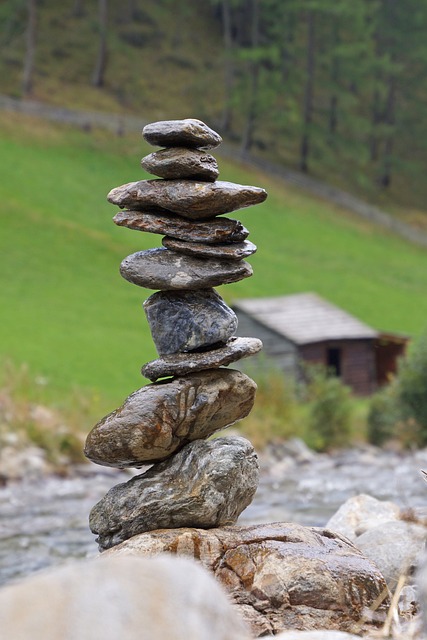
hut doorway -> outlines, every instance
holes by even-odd
[[[341,357],[342,356],[341,349],[337,347],[331,347],[327,349],[327,367],[332,373],[338,377],[341,377],[342,370],[342,366]]]

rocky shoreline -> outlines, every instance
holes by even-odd
[[[427,468],[427,450],[405,451],[381,449],[367,445],[329,453],[315,453],[297,439],[273,444],[260,454],[260,484],[253,503],[240,515],[238,525],[248,526],[272,522],[292,522],[309,526],[326,527],[331,518],[345,502],[361,494],[370,496],[355,504],[361,515],[357,529],[359,540],[356,545],[363,543],[366,556],[369,543],[375,550],[384,535],[384,522],[390,521],[394,524],[385,526],[390,535],[385,542],[391,552],[386,558],[401,561],[393,548],[393,539],[401,541],[404,549],[409,549],[408,535],[416,537],[411,548],[416,548],[424,534],[422,521],[426,515],[426,485],[419,470]],[[128,480],[134,472],[103,468],[90,464],[71,466],[60,476],[41,463],[43,452],[33,449],[26,452],[27,467],[22,452],[15,459],[15,471],[0,490],[0,584],[5,585],[45,567],[59,566],[71,559],[76,560],[96,555],[93,539],[87,524],[87,509],[114,483]],[[415,624],[419,597],[410,575],[400,598],[400,625]],[[322,640],[342,639],[331,631],[321,636]],[[400,636],[406,639],[420,637],[418,629],[417,635]],[[369,528],[377,531],[371,542]],[[342,528],[344,535],[349,536],[349,529]],[[13,462],[11,458],[10,467],[13,471]]]

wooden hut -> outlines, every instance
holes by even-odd
[[[263,341],[265,355],[273,360],[277,366],[287,373],[298,376],[301,370],[301,361],[323,364],[335,373],[358,395],[367,395],[372,393],[381,385],[385,383],[396,370],[398,358],[404,353],[408,338],[405,336],[377,331],[348,313],[313,293],[302,293],[286,296],[238,300],[233,306],[239,321],[238,336],[256,336]]]

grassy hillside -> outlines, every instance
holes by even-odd
[[[1,315],[0,356],[17,364],[28,363],[31,372],[47,379],[47,392],[56,399],[70,394],[75,387],[90,389],[106,398],[107,408],[112,409],[127,394],[145,382],[138,373],[141,365],[156,355],[141,305],[150,292],[125,282],[117,272],[121,259],[133,251],[159,245],[161,237],[118,228],[110,221],[116,209],[106,202],[106,193],[114,186],[145,177],[138,160],[149,151],[140,135],[118,138],[97,130],[90,134],[19,116],[0,114],[1,218],[0,249],[2,310]],[[237,297],[276,295],[300,291],[315,291],[379,329],[419,334],[427,322],[427,253],[330,205],[292,189],[266,175],[222,161],[218,150],[221,178],[265,187],[270,194],[265,204],[236,214],[252,232],[250,237],[258,246],[258,252],[250,259],[256,273],[252,278],[220,289],[229,304]]]

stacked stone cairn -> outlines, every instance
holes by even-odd
[[[127,482],[113,487],[91,511],[89,524],[102,551],[143,532],[184,527],[208,529],[234,524],[240,514],[251,502],[258,484],[259,468],[255,451],[247,440],[238,436],[208,440],[209,436],[247,416],[253,405],[257,385],[245,374],[224,366],[258,352],[263,347],[259,339],[234,337],[238,319],[213,287],[238,281],[252,275],[251,266],[242,259],[256,252],[256,246],[247,240],[248,231],[240,222],[220,215],[263,202],[267,196],[265,190],[218,180],[218,162],[205,150],[217,147],[222,141],[219,135],[198,119],[155,122],[143,128],[146,142],[163,148],[143,158],[141,164],[146,171],[160,178],[134,182],[112,189],[107,200],[123,209],[113,217],[116,225],[163,235],[162,247],[137,252],[123,259],[120,270],[123,277],[133,284],[156,291],[143,304],[159,358],[142,366],[142,374],[152,382],[131,394],[119,408],[101,420],[87,436],[85,455],[95,463],[119,468],[153,466]]]

